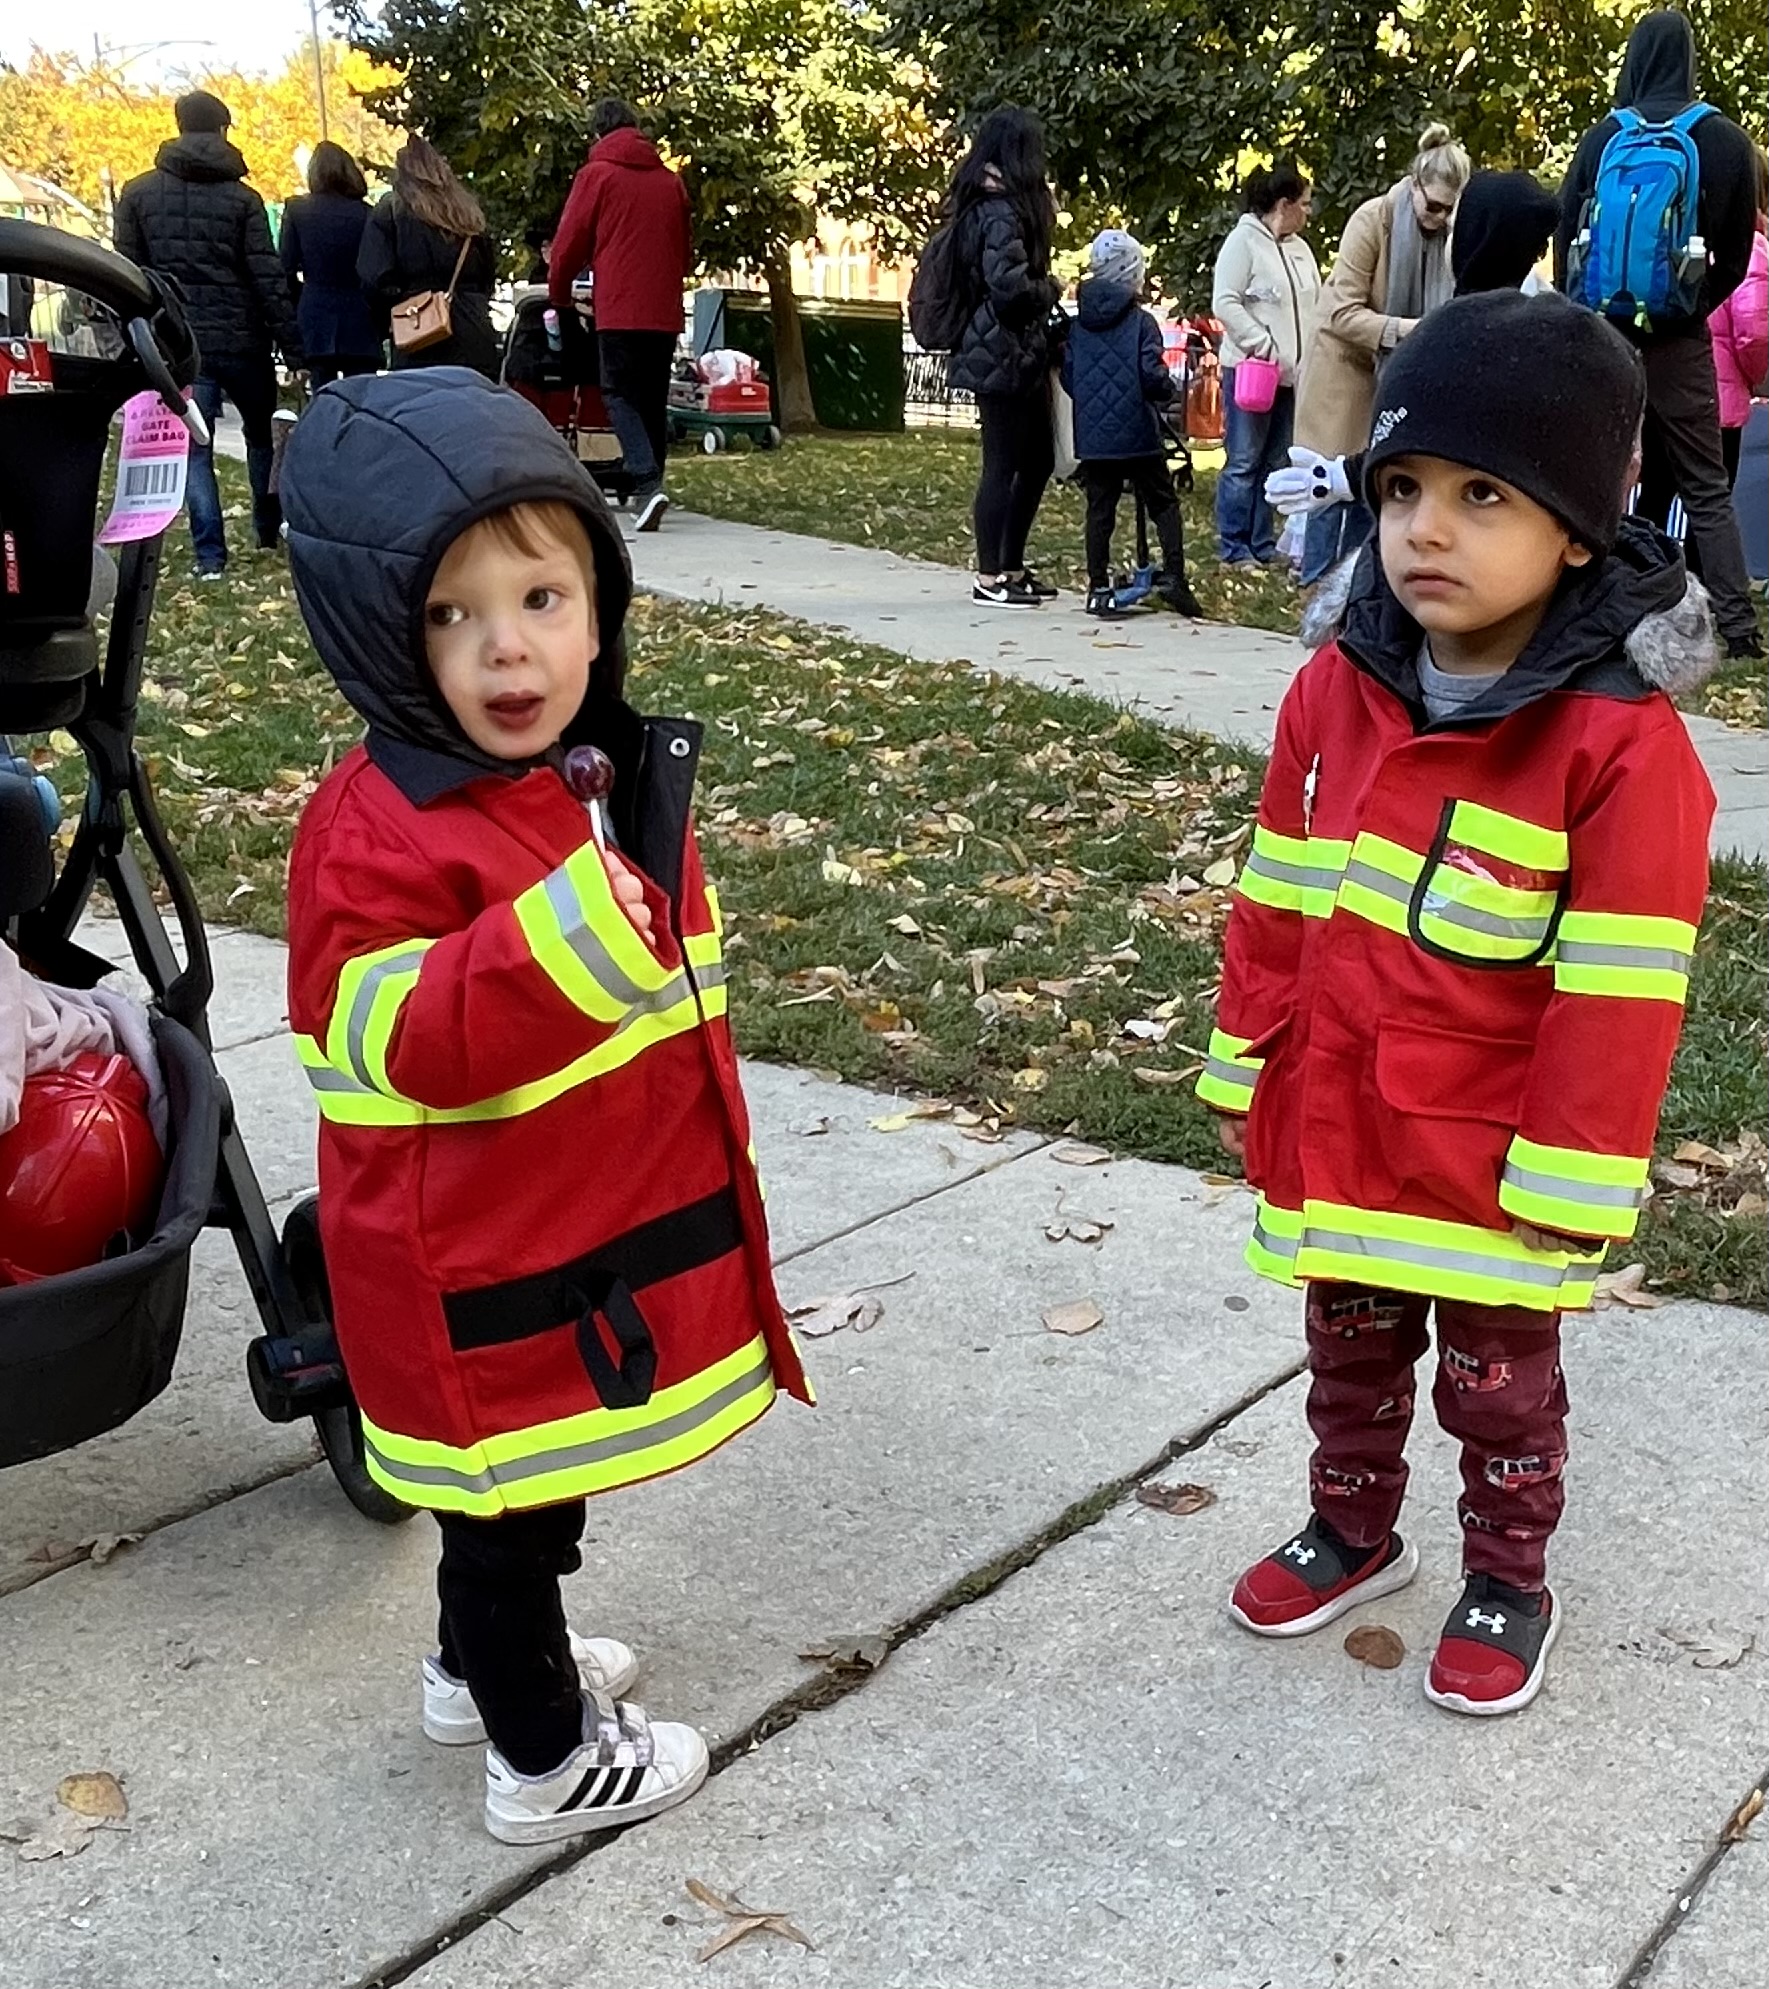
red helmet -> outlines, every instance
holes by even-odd
[[[23,1083],[18,1124],[0,1138],[0,1284],[26,1283],[100,1262],[119,1231],[140,1231],[152,1219],[163,1176],[162,1157],[147,1115],[148,1088],[140,1072],[128,1057],[89,1052],[77,1056],[65,1069],[34,1074]]]

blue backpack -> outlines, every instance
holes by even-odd
[[[1700,163],[1692,132],[1713,106],[1696,102],[1667,123],[1649,122],[1630,106],[1612,112],[1619,128],[1603,148],[1593,195],[1586,203],[1569,257],[1567,294],[1605,317],[1642,326],[1690,319],[1697,313],[1707,258],[1698,233]]]

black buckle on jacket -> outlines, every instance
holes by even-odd
[[[625,1279],[609,1274],[597,1274],[585,1282],[592,1288],[583,1290],[584,1308],[576,1321],[576,1348],[603,1407],[621,1409],[640,1406],[649,1400],[655,1383],[658,1354],[647,1324]],[[604,1324],[621,1354],[617,1365],[611,1357],[598,1323]]]

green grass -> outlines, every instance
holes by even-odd
[[[633,612],[634,697],[644,708],[690,713],[708,726],[698,809],[708,865],[728,909],[737,1037],[747,1053],[951,1103],[991,1126],[1069,1129],[1123,1152],[1210,1169],[1226,1165],[1189,1080],[1209,1033],[1228,892],[1216,881],[1243,848],[1263,765],[1248,751],[1168,731],[1089,698],[925,664],[775,617],[639,600]],[[162,806],[209,917],[280,935],[286,850],[317,773],[354,741],[358,729],[309,650],[280,558],[237,554],[224,584],[196,587],[182,536],[169,547],[141,737]],[[1762,865],[1719,865],[1661,1140],[1661,1155],[1695,1139],[1731,1156],[1650,1203],[1637,1252],[1666,1290],[1766,1303],[1760,1146],[1749,1141],[1765,1120],[1763,969],[1769,878]],[[80,768],[62,740],[41,755],[76,795]]]
[[[778,452],[705,457],[697,452],[672,458],[671,490],[684,504],[712,515],[968,567],[973,561],[970,514],[977,473],[978,442],[974,431],[913,430],[900,435],[794,437]],[[1216,563],[1212,508],[1219,455],[1197,452],[1196,491],[1182,497],[1188,563],[1194,586],[1211,620],[1288,632],[1296,630],[1302,594],[1287,576],[1273,573],[1225,573]],[[1029,553],[1032,564],[1067,587],[1084,586],[1081,497],[1074,487],[1053,485],[1038,516]],[[1723,665],[1687,706],[1748,730],[1769,726],[1769,667],[1754,659]],[[1116,546],[1122,561],[1132,545],[1132,505],[1124,500]],[[1769,629],[1769,616],[1759,600],[1759,625]]]

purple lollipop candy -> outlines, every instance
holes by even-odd
[[[566,784],[586,809],[595,842],[604,851],[608,849],[607,820],[604,812],[615,783],[615,769],[608,755],[594,745],[578,745],[569,749],[564,758],[562,771]]]

